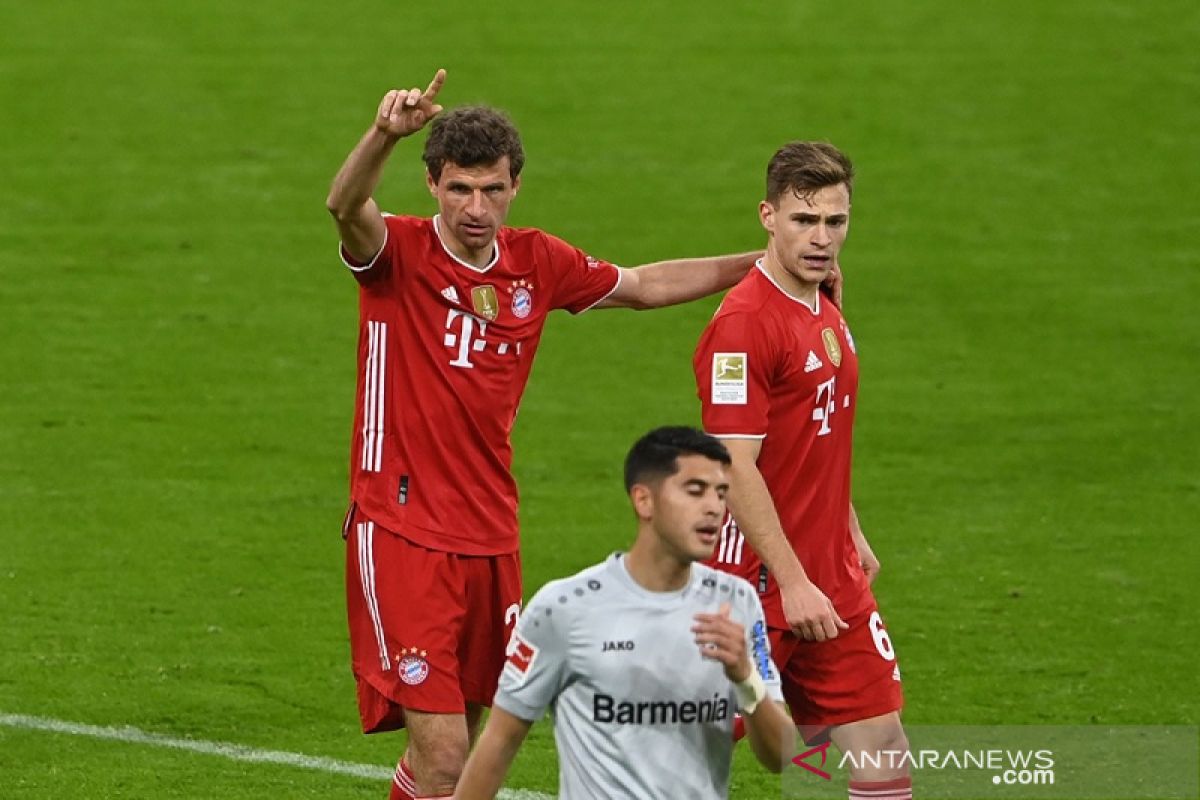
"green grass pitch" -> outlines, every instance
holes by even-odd
[[[769,154],[788,138],[828,138],[852,154],[860,171],[844,268],[863,372],[856,451],[856,503],[884,569],[877,590],[902,660],[910,723],[1194,724],[1200,719],[1197,663],[1200,342],[1200,148],[1200,9],[1181,0],[853,3],[394,3],[114,2],[5,4],[0,13],[0,711],[390,765],[402,740],[358,735],[343,620],[341,520],[353,395],[355,286],[339,267],[323,201],[332,175],[389,87],[423,85],[439,65],[448,68],[445,102],[487,101],[512,111],[530,154],[512,224],[538,225],[619,264],[755,248],[764,240],[754,215]],[[688,364],[695,340],[717,301],[652,313],[608,312],[552,318],[515,433],[528,592],[625,545],[632,531],[618,465],[632,438],[658,424],[699,420]],[[383,798],[385,783],[0,725],[0,798]],[[378,196],[387,209],[431,213],[415,141],[400,144]],[[521,754],[508,785],[553,792],[557,772],[548,725],[540,725]],[[740,751],[734,796],[776,797],[779,789]]]

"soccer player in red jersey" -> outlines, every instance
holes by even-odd
[[[777,151],[768,166],[766,199],[759,204],[760,219],[769,236],[766,254],[726,297],[698,343],[694,363],[705,431],[722,439],[732,455],[730,510],[712,563],[757,585],[770,629],[772,650],[795,721],[810,743],[830,737],[843,752],[906,751],[907,741],[898,715],[903,703],[897,659],[870,587],[880,566],[861,530],[851,500],[851,443],[859,375],[855,344],[842,313],[819,289],[837,260],[849,226],[853,170],[849,159],[829,143],[794,142]],[[850,797],[896,800],[911,797],[911,781],[899,758],[878,768],[850,769]]]
[[[390,90],[381,101],[376,118],[336,175],[327,202],[340,234],[342,257],[359,284],[358,382],[351,459],[351,506],[346,518],[348,615],[361,721],[366,733],[408,727],[408,747],[396,770],[391,797],[448,796],[454,789],[484,707],[491,704],[522,598],[518,546],[517,489],[512,476],[510,434],[548,312],[561,308],[576,314],[594,307],[651,308],[689,301],[732,286],[752,265],[754,254],[660,262],[628,270],[594,258],[541,230],[504,227],[509,207],[518,190],[524,155],[517,131],[503,114],[485,107],[464,107],[443,114],[437,98],[446,76],[440,69],[426,90]],[[372,196],[394,145],[432,122],[424,151],[427,186],[438,204],[434,218],[383,215]]]

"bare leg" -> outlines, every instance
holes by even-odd
[[[408,746],[404,759],[413,773],[416,785],[421,794],[434,796],[449,795],[453,792],[466,761],[469,748],[468,716],[461,714],[438,714],[405,709],[405,719],[409,737]],[[474,715],[474,724],[478,726],[478,711]]]
[[[831,739],[843,754],[851,754],[847,761],[850,780],[870,782],[888,781],[909,776],[908,762],[902,756],[908,752],[908,742],[901,723],[898,711],[875,717],[836,726],[831,729]]]

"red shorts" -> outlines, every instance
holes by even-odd
[[[876,607],[873,603],[867,611],[846,622],[851,626],[832,640],[813,642],[800,639],[789,630],[770,628],[769,633],[773,658],[781,677],[783,695],[791,710],[793,718],[808,742],[818,737],[830,726],[866,719],[898,710],[904,706],[896,654]]]
[[[364,732],[370,733],[404,728],[404,709],[451,714],[464,714],[467,702],[490,707],[505,658],[505,648],[520,611],[521,587],[519,554],[468,556],[427,549],[377,525],[353,509],[346,522],[347,559],[346,588],[353,671],[356,678],[360,716]]]

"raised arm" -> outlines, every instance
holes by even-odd
[[[723,442],[731,454],[730,489],[727,497],[730,511],[748,542],[774,576],[779,585],[785,618],[796,635],[807,640],[822,641],[836,637],[839,630],[849,627],[838,615],[831,602],[809,578],[786,537],[766,484],[757,467],[757,459],[762,446],[762,439],[724,438]]]
[[[616,290],[595,308],[618,308],[649,309],[688,302],[729,288],[739,281],[762,255],[761,251],[733,255],[663,261],[621,270],[620,282]]]
[[[521,719],[494,705],[489,714],[483,733],[468,759],[453,796],[454,800],[492,800],[500,789],[511,763],[530,729],[532,722]]]
[[[327,207],[334,218],[343,244],[351,258],[365,262],[373,258],[383,246],[386,236],[386,227],[381,213],[372,196],[379,182],[384,165],[397,141],[419,130],[443,109],[435,101],[446,76],[445,70],[439,69],[427,89],[391,90],[382,98],[375,121],[349,155],[335,177],[327,201]]]

